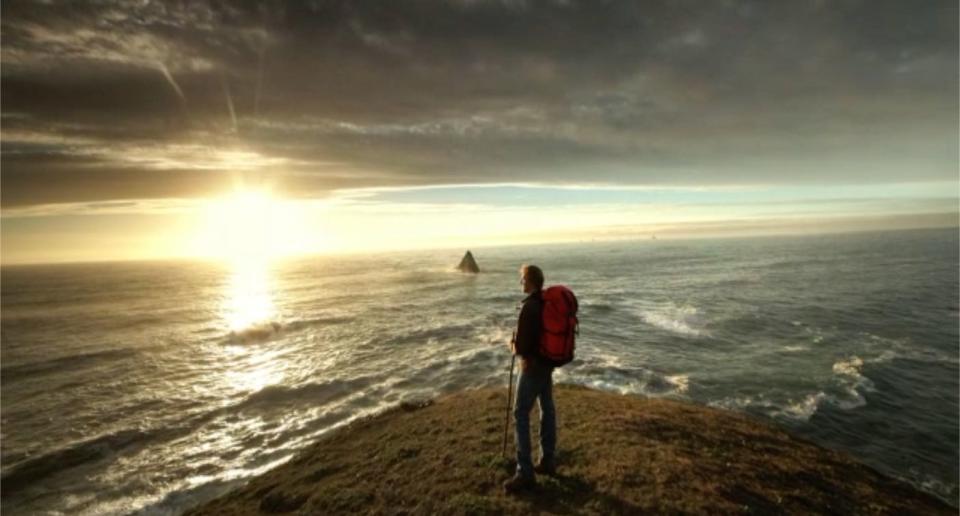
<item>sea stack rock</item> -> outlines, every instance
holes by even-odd
[[[457,267],[458,270],[465,273],[479,273],[479,268],[471,252],[468,250]]]

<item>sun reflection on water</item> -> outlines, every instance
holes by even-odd
[[[263,259],[234,260],[229,280],[226,285],[222,307],[222,318],[230,333],[230,345],[224,347],[225,358],[229,366],[224,372],[224,380],[232,391],[255,392],[282,382],[286,374],[287,362],[281,358],[281,348],[261,345],[273,338],[281,329],[275,304],[271,264]]]
[[[224,379],[233,391],[250,392],[257,392],[269,386],[282,383],[286,376],[286,370],[289,364],[281,357],[277,351],[265,352],[239,345],[225,347],[225,351],[233,368],[224,371]]]
[[[224,306],[224,317],[231,332],[239,332],[255,329],[259,327],[272,327],[276,313],[272,298],[270,270],[269,264],[254,260],[234,263],[226,294]]]

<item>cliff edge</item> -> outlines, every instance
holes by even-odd
[[[240,488],[195,509],[187,514],[324,514],[347,513],[428,514],[519,514],[540,513],[628,514],[649,513],[752,514],[807,513],[864,514],[956,514],[956,509],[902,482],[882,475],[842,452],[828,450],[745,415],[682,402],[612,394],[574,386],[555,386],[558,421],[558,477],[539,476],[537,490],[517,497],[504,494],[500,484],[512,474],[513,461],[501,458],[506,389],[487,389],[462,392],[419,405],[408,404],[331,433],[287,463],[256,478]],[[508,453],[513,453],[512,428]]]

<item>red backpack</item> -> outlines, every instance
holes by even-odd
[[[542,291],[543,307],[542,317],[543,329],[540,342],[540,356],[550,362],[555,367],[560,367],[572,361],[574,357],[575,337],[578,333],[578,321],[577,316],[578,302],[572,291],[565,286],[555,285]]]

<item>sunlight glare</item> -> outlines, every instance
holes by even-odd
[[[269,264],[252,261],[244,263],[235,263],[225,297],[225,318],[231,331],[235,332],[248,331],[263,326],[264,331],[269,330],[277,313],[272,301]]]
[[[245,346],[232,346],[225,348],[233,368],[226,371],[224,379],[233,391],[250,392],[257,392],[268,386],[279,384],[283,381],[286,375],[286,370],[289,366],[288,362],[276,351],[271,352],[259,350],[254,350]]]
[[[323,247],[321,239],[316,230],[307,230],[302,205],[294,201],[278,199],[265,190],[239,189],[232,194],[209,201],[204,208],[193,246],[195,255],[218,259],[236,264],[265,264],[279,257],[301,254]]]

